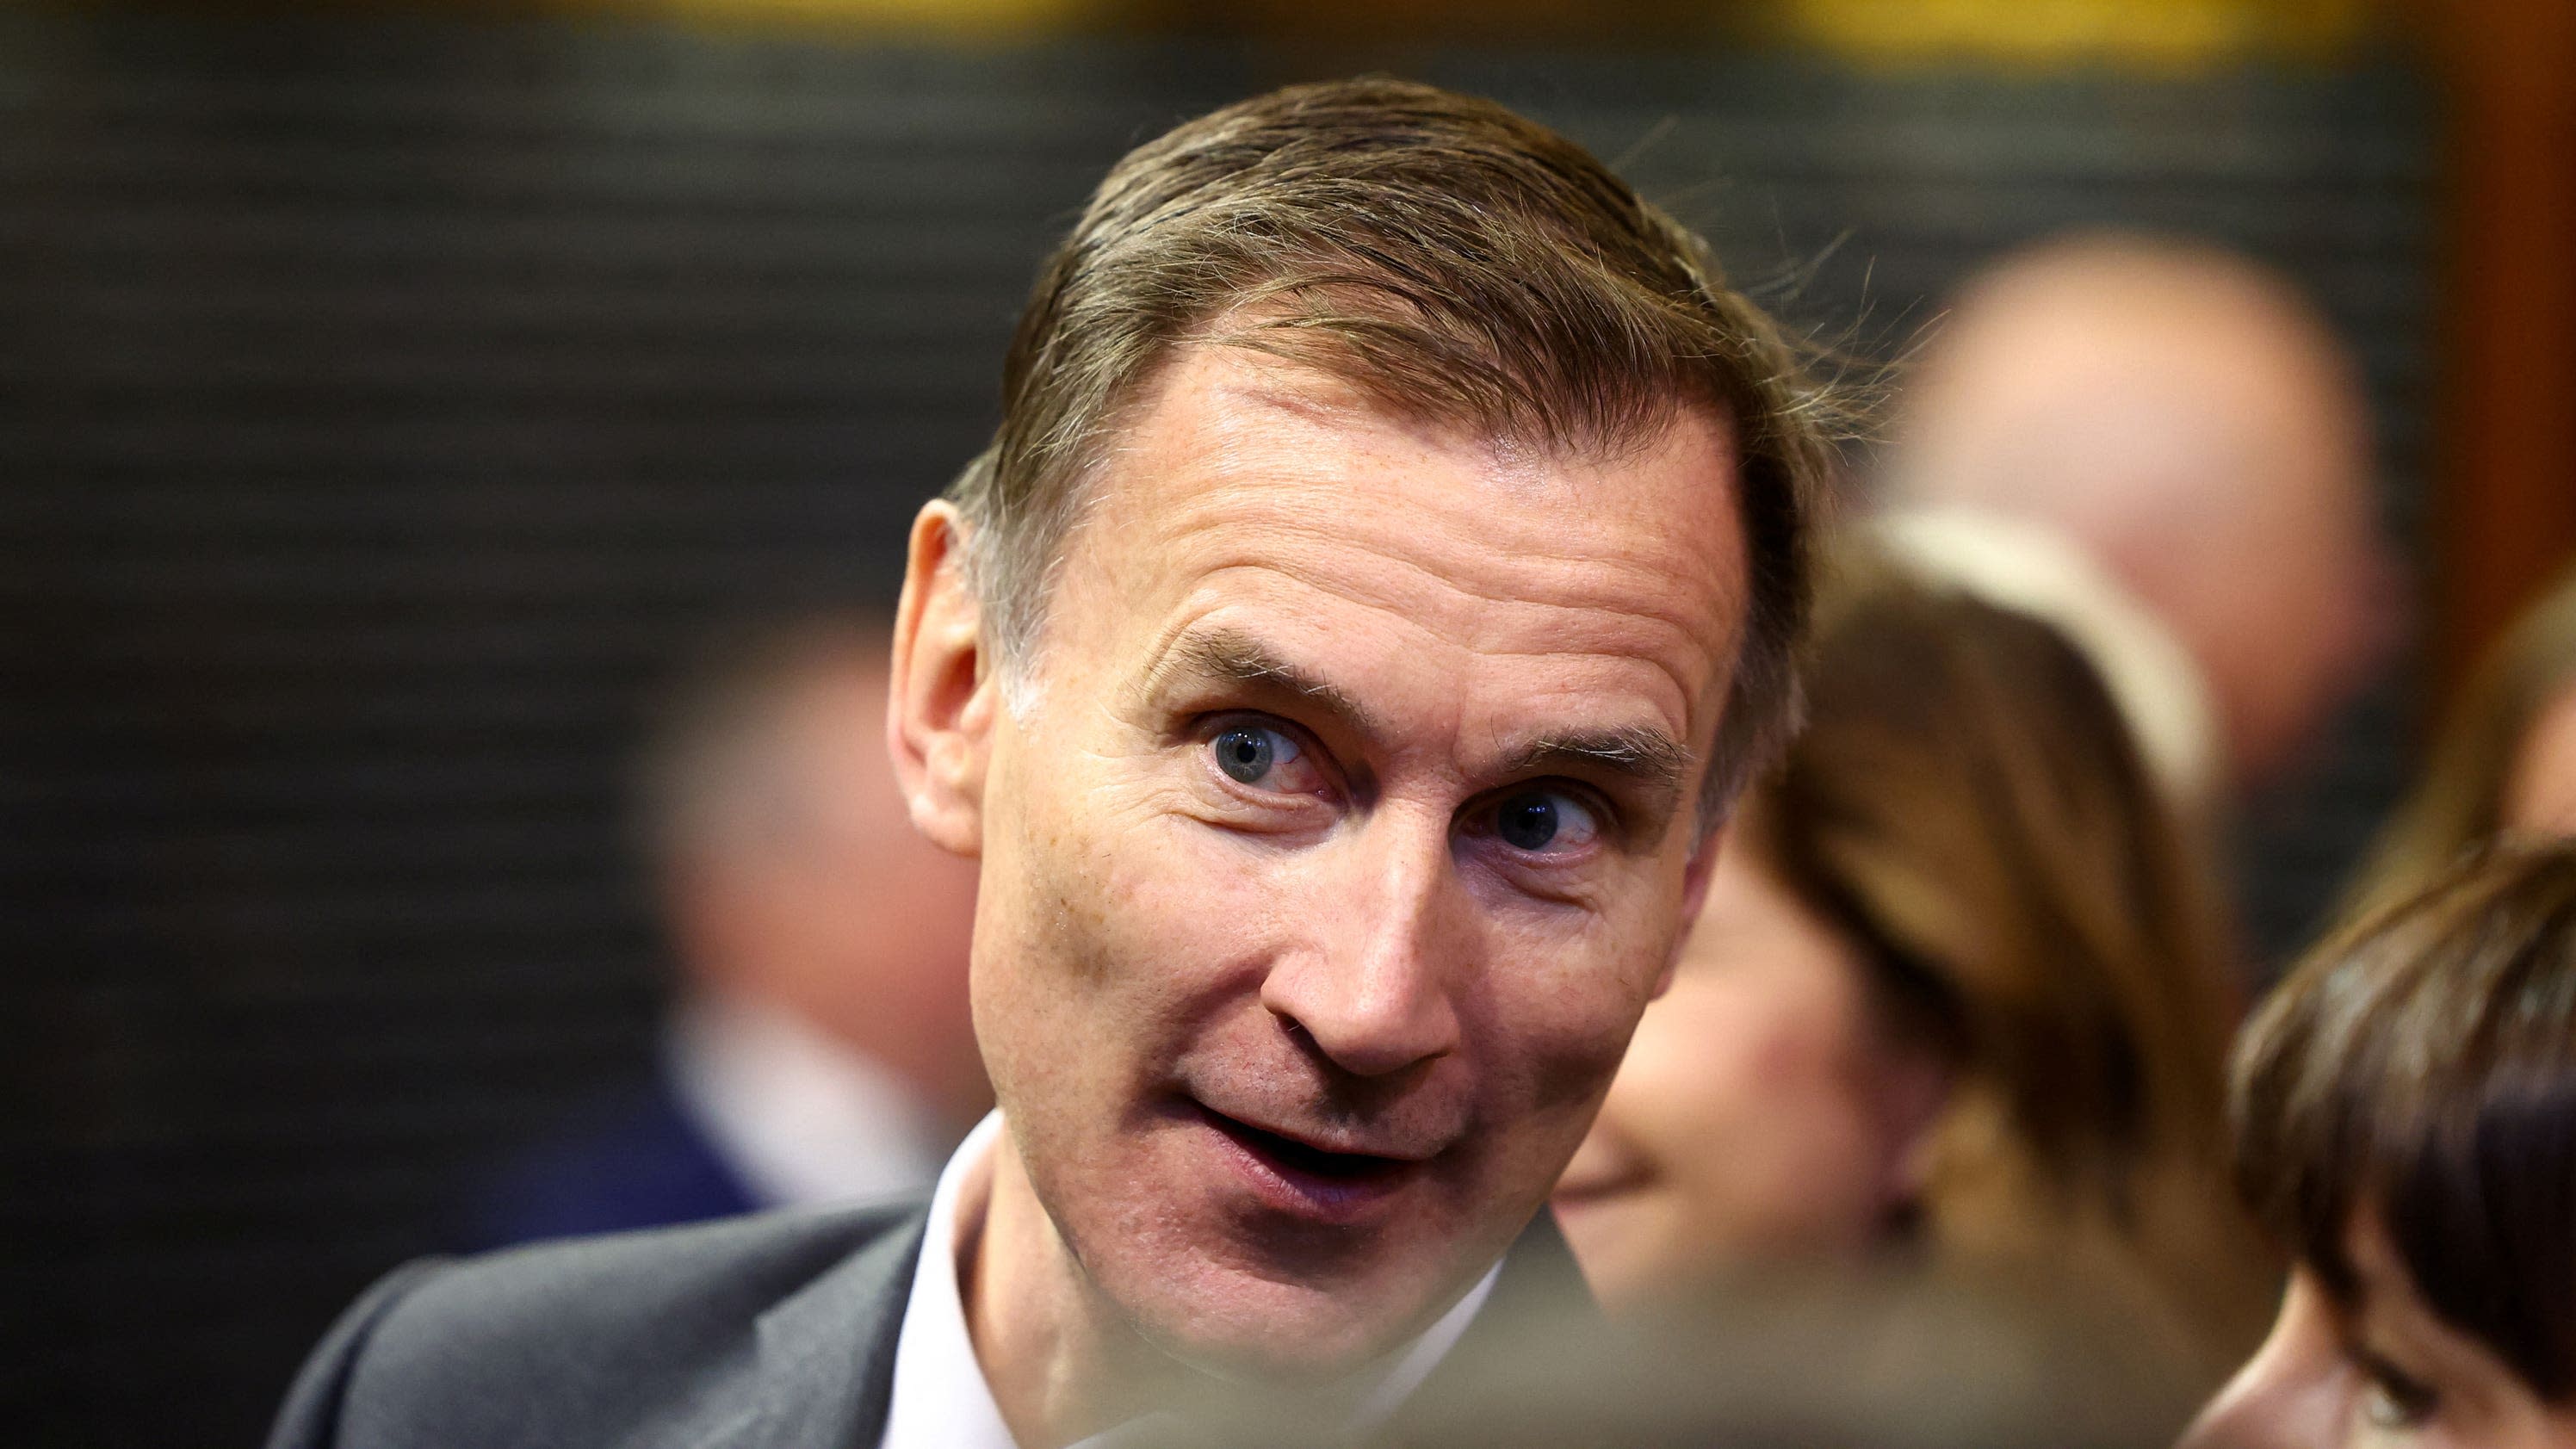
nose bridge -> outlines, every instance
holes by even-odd
[[[2279,1317],[2263,1344],[2199,1415],[2176,1449],[2291,1449],[2340,1443],[2350,1409],[2351,1375],[2311,1317],[2316,1306],[2304,1300],[2306,1284],[2293,1283]]]
[[[1315,902],[1313,945],[1297,960],[1278,964],[1265,988],[1265,1001],[1282,1017],[1296,1022],[1335,1063],[1360,1075],[1382,1075],[1450,1051],[1458,1036],[1451,963],[1460,925],[1453,908],[1459,886],[1452,866],[1446,818],[1389,810],[1337,842]]]

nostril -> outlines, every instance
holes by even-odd
[[[1294,1049],[1345,1073],[1362,1077],[1389,1076],[1424,1060],[1449,1054],[1455,1047],[1459,1023],[1443,989],[1419,960],[1360,955],[1325,956],[1282,962],[1269,973],[1261,988],[1260,1003],[1288,1034]]]

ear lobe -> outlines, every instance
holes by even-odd
[[[935,843],[966,857],[981,855],[981,807],[998,683],[983,641],[981,609],[966,570],[967,525],[951,503],[936,499],[923,506],[912,527],[890,663],[888,742],[896,775],[915,827]]]
[[[1733,829],[1731,822],[1712,831],[1695,844],[1685,863],[1680,920],[1665,961],[1653,989],[1653,996],[1658,999],[1669,989],[1689,940],[1704,907],[1714,866],[1720,852],[1731,840]]]

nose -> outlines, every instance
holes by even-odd
[[[1460,1022],[1453,998],[1456,948],[1470,928],[1456,910],[1460,889],[1451,866],[1446,821],[1409,823],[1383,817],[1345,843],[1319,881],[1304,941],[1276,962],[1263,982],[1262,1003],[1278,1019],[1302,1032],[1334,1065],[1360,1077],[1384,1078],[1448,1054],[1459,1045]]]
[[[2354,1385],[2350,1368],[2341,1359],[2329,1308],[2321,1288],[2303,1271],[2293,1276],[2272,1331],[2254,1355],[2204,1408],[2177,1445],[2177,1449],[2315,1449],[2342,1443]]]

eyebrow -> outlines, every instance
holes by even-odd
[[[1213,682],[1264,688],[1291,695],[1333,714],[1362,734],[1380,733],[1373,715],[1346,691],[1283,658],[1253,636],[1234,630],[1220,630],[1187,636],[1162,654],[1140,679],[1136,692],[1139,698],[1154,698],[1187,683]]]
[[[1627,727],[1542,737],[1521,748],[1505,763],[1503,774],[1517,776],[1583,770],[1606,771],[1677,801],[1694,761],[1692,753],[1659,730],[1643,727]]]
[[[1696,761],[1694,754],[1663,731],[1641,725],[1544,735],[1519,747],[1497,768],[1500,778],[1519,779],[1555,774],[1616,776],[1639,792],[1646,834],[1657,838],[1679,812],[1683,788]],[[1166,650],[1137,681],[1136,695],[1147,700],[1191,684],[1214,682],[1274,690],[1315,705],[1363,734],[1381,734],[1371,713],[1346,691],[1279,655],[1255,636],[1226,628],[1185,637]]]

